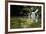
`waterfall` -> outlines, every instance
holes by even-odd
[[[33,22],[35,19],[35,12],[32,12],[31,17]]]
[[[36,12],[37,14],[38,10],[37,8],[36,11],[32,12],[31,16],[32,20],[33,21],[34,21],[36,16],[35,15]]]

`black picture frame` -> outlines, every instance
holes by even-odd
[[[28,32],[36,32],[45,31],[45,3],[43,2],[34,2],[22,1],[11,1],[5,0],[5,32],[6,34],[11,33],[17,33]],[[42,4],[43,6],[43,29],[41,30],[32,30],[22,31],[18,31],[8,32],[8,4],[9,2],[14,3],[21,3],[32,4]]]

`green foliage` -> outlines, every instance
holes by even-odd
[[[31,11],[31,7],[27,7],[22,9],[24,10],[28,13],[32,12]]]
[[[36,24],[35,20],[33,23],[31,18],[29,19],[26,17],[11,17],[11,19],[10,23],[11,21],[10,25],[11,23],[10,27],[11,29],[22,28],[34,28],[32,27],[36,28],[34,27],[40,27],[41,23],[39,18],[39,20]]]

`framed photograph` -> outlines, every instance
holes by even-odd
[[[8,2],[8,6],[7,17],[7,21],[6,22],[8,27],[6,28],[9,30],[6,30],[10,33],[14,33],[23,32],[31,32],[44,31],[45,29],[45,5],[42,1],[41,3],[39,2],[19,2],[15,1],[17,2]]]

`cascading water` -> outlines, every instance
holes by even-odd
[[[38,11],[38,9],[35,10],[37,11],[32,12],[31,16],[32,20],[33,21],[34,21],[36,16],[35,13],[39,12]]]

